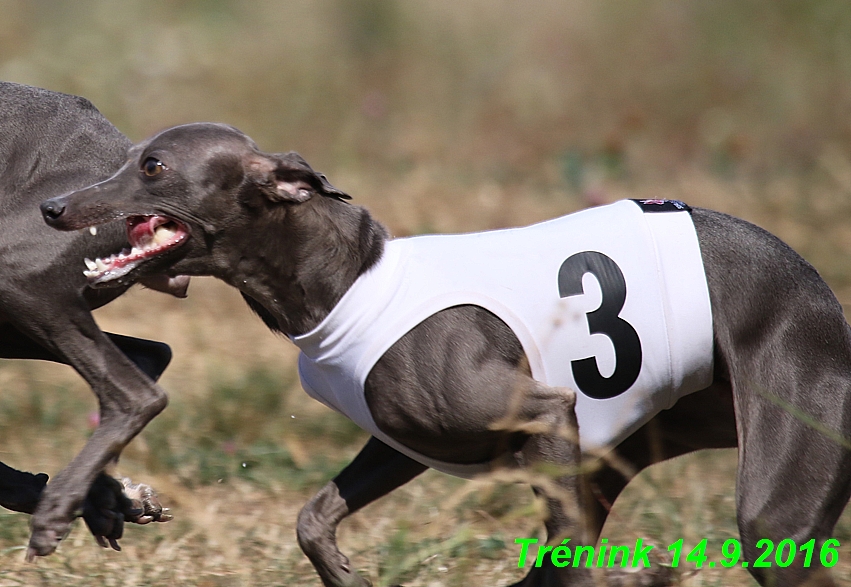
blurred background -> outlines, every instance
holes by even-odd
[[[295,150],[389,226],[394,235],[476,230],[524,224],[626,197],[674,198],[741,216],[778,234],[816,266],[844,304],[851,304],[851,4],[841,0],[540,0],[536,2],[344,0],[281,2],[225,0],[191,1],[0,0],[0,78],[87,97],[134,142],[173,124],[210,119],[238,126],[268,152]],[[28,518],[0,512],[0,585],[198,585],[209,586],[321,584],[294,541],[295,518],[302,503],[354,455],[367,437],[348,422],[308,399],[296,382],[294,346],[266,331],[233,291],[209,279],[195,279],[184,302],[138,288],[96,314],[103,329],[169,342],[176,356],[162,380],[173,403],[126,451],[118,470],[155,485],[177,517],[171,524],[127,529],[123,554],[99,550],[80,523],[55,556],[31,566],[22,563]],[[527,488],[486,481],[468,483],[431,472],[342,524],[340,542],[356,567],[378,585],[502,585],[519,576],[515,538],[539,535],[540,513]],[[725,539],[737,536],[734,516],[735,450],[692,455],[642,473],[616,505],[603,536],[626,545],[643,536],[664,548],[679,538],[692,545],[705,537],[716,554]],[[55,474],[81,446],[97,421],[93,395],[68,368],[5,360],[0,365],[0,459],[19,468]],[[742,570],[695,570],[681,575],[681,585],[755,585]],[[840,548],[839,580],[851,586],[851,549]],[[851,522],[846,515],[836,530],[840,542],[851,540]]]

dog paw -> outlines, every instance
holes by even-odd
[[[167,522],[173,517],[160,503],[155,492],[147,484],[135,484],[127,477],[120,481],[102,473],[93,484],[84,503],[83,518],[91,533],[102,547],[121,551],[118,541],[122,536],[125,523],[147,524],[153,521]]]
[[[134,484],[130,479],[125,477],[121,481],[124,495],[130,500],[134,511],[139,511],[138,515],[128,515],[125,519],[130,522],[138,524],[147,524],[151,522],[167,522],[174,519],[168,508],[164,508],[160,502],[156,493],[150,486],[142,483],[138,483]]]
[[[54,552],[62,539],[66,536],[70,528],[70,523],[56,520],[45,520],[40,517],[33,516],[32,524],[32,528],[26,556],[27,562],[32,562],[36,556],[48,556]]]

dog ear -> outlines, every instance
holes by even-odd
[[[249,163],[249,175],[260,190],[269,200],[277,202],[303,203],[316,194],[344,200],[351,198],[347,194],[331,185],[325,175],[314,171],[298,153],[293,152],[280,155],[264,156]]]

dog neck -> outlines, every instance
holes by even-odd
[[[329,197],[315,197],[305,203],[285,206],[263,218],[267,225],[256,227],[238,250],[238,254],[230,256],[223,264],[229,268],[223,279],[240,290],[249,305],[271,329],[293,337],[309,332],[321,323],[359,276],[375,264],[381,257],[388,234],[384,226],[372,218],[367,210]]]

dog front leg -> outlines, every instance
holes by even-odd
[[[110,462],[115,460],[123,449],[168,402],[165,393],[136,367],[97,326],[87,310],[74,311],[70,309],[66,314],[47,317],[38,324],[17,324],[18,328],[31,338],[77,370],[92,388],[98,398],[100,409],[100,424],[81,451],[46,487],[32,520],[32,529],[28,557],[51,554],[67,532],[71,522],[80,509],[94,480]]]
[[[123,521],[144,524],[154,521],[168,521],[171,517],[167,509],[162,507],[152,489],[144,484],[133,485],[128,478],[120,482],[102,472],[95,480],[86,497],[83,509],[83,516],[87,525],[100,544],[118,549],[116,541],[123,534]],[[0,507],[33,515],[49,477],[43,473],[35,474],[19,471],[0,463]],[[164,343],[114,334],[106,333],[116,346],[151,379],[156,381],[164,371],[171,359],[171,349]],[[0,358],[34,359],[65,363],[63,358],[37,344],[10,323],[0,325]]]
[[[569,548],[572,556],[577,556],[576,546],[595,546],[598,532],[593,520],[585,519],[591,512],[584,511],[580,479],[581,454],[579,444],[579,431],[575,411],[576,394],[571,389],[550,387],[528,378],[525,385],[518,386],[522,398],[503,420],[495,424],[494,428],[526,434],[526,440],[515,454],[515,459],[526,473],[535,493],[545,500],[547,515],[545,522],[547,541],[540,549],[547,549],[543,554],[539,551],[534,565],[525,578],[511,587],[583,587],[637,585],[648,587],[663,587],[671,584],[669,569],[658,566],[630,575],[602,570],[594,573],[585,560],[565,562],[566,550],[558,550],[563,544]]]
[[[335,535],[338,524],[347,516],[409,481],[428,468],[402,454],[373,437],[349,465],[336,477],[321,489],[303,508],[298,516],[297,535],[300,546],[311,561],[326,587],[366,587],[371,584],[352,568],[348,558],[339,551]]]
[[[505,418],[493,425],[494,429],[523,434],[527,437],[515,455],[515,459],[523,469],[536,494],[545,500],[547,515],[545,521],[548,551],[552,551],[566,538],[571,546],[587,544],[580,506],[579,466],[581,459],[578,440],[578,425],[575,414],[576,393],[566,388],[552,388],[523,376],[524,383],[518,387],[514,405]],[[549,556],[543,556],[540,566],[537,561],[526,577],[511,587],[591,587],[595,584],[588,569],[571,565],[556,567]]]

